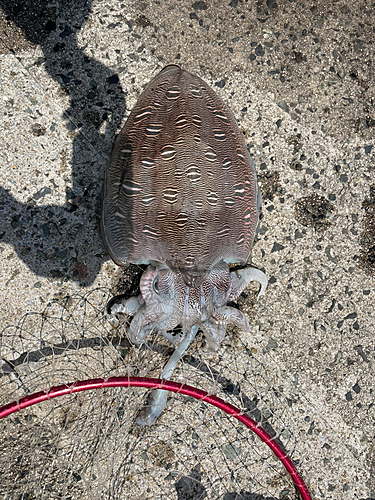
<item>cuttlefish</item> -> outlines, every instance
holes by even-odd
[[[111,313],[123,312],[134,316],[129,327],[129,339],[137,345],[141,344],[151,332],[157,331],[175,345],[176,349],[163,372],[163,378],[168,379],[179,360],[200,329],[203,333],[208,347],[216,351],[224,338],[228,323],[248,332],[250,326],[242,311],[226,305],[238,297],[252,280],[261,284],[259,295],[263,295],[268,280],[262,271],[246,265],[250,259],[252,245],[258,230],[262,197],[258,186],[255,166],[232,114],[224,103],[204,81],[175,65],[168,65],[148,85],[136,104],[116,141],[106,170],[102,198],[101,234],[106,248],[116,264],[127,267],[131,263],[148,265],[140,280],[141,294],[113,306]],[[166,405],[167,391],[154,390],[148,405],[137,417],[139,425],[150,425]],[[229,264],[242,264],[242,269],[230,271]],[[176,335],[170,332],[179,324],[182,332]]]

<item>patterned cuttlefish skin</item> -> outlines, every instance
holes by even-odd
[[[140,280],[141,295],[117,306],[117,311],[134,314],[129,333],[131,340],[138,345],[153,331],[158,331],[173,343],[178,344],[200,329],[204,332],[207,344],[212,349],[217,349],[225,335],[227,323],[232,323],[244,330],[250,329],[244,313],[226,304],[236,298],[253,279],[261,284],[260,295],[264,292],[268,280],[260,270],[249,267],[233,272],[229,271],[228,263],[247,263],[258,227],[261,201],[253,159],[249,155],[240,132],[231,113],[222,101],[204,81],[172,64],[164,68],[149,84],[139,99],[117,139],[105,175],[102,199],[101,233],[111,258],[120,266],[126,266],[130,263],[150,264]],[[172,335],[168,332],[178,325],[182,327],[181,335]]]
[[[201,79],[171,64],[163,69],[152,81],[141,96],[116,141],[105,177],[103,197],[101,227],[103,239],[110,255],[117,264],[125,267],[130,263],[151,263],[141,280],[141,295],[136,305],[133,300],[129,307],[139,310],[132,322],[130,333],[132,341],[138,344],[153,330],[158,330],[173,342],[181,340],[166,333],[180,323],[184,333],[196,324],[205,331],[208,344],[217,349],[225,333],[225,323],[233,323],[242,328],[249,328],[245,316],[237,310],[226,306],[227,302],[234,300],[253,279],[258,280],[264,289],[267,281],[260,271],[250,268],[230,273],[227,263],[246,263],[257,231],[261,202],[254,164],[248,153],[241,134],[231,113],[219,97]]]

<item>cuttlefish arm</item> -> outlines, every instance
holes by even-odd
[[[236,300],[245,288],[253,281],[255,281],[259,283],[261,287],[257,297],[258,298],[263,295],[267,287],[268,281],[266,276],[261,270],[251,267],[246,267],[246,268],[230,272],[231,282],[230,286],[226,300],[228,302]]]

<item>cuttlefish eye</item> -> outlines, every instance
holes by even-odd
[[[154,292],[158,294],[159,294],[159,276],[156,276],[154,280],[153,279],[152,287]]]

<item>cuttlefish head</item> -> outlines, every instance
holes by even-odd
[[[237,309],[227,306],[228,302],[235,300],[251,281],[258,281],[261,285],[260,296],[264,291],[267,285],[267,280],[263,272],[249,267],[238,271],[230,272],[228,265],[221,261],[192,286],[188,286],[183,276],[173,271],[165,265],[157,263],[149,266],[142,276],[140,284],[141,295],[138,299],[138,310],[131,323],[129,333],[131,341],[139,346],[152,331],[157,331],[163,335],[170,341],[176,344],[182,341],[194,325],[198,327],[204,332],[208,349],[217,350],[225,335],[227,324],[234,324],[244,331],[249,331],[249,324],[244,314]],[[174,335],[171,331],[179,324],[183,332]]]

